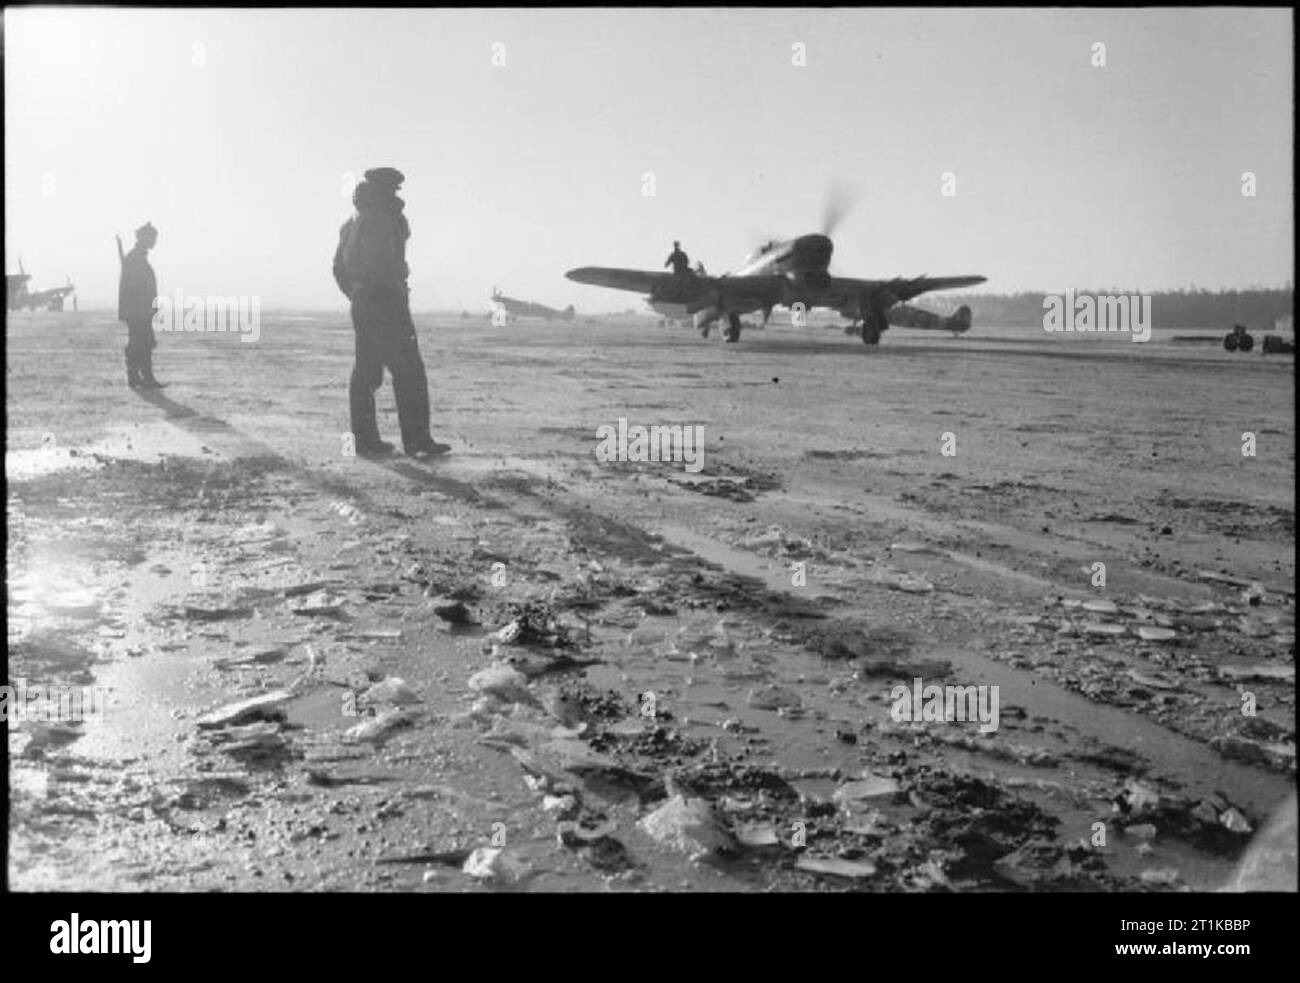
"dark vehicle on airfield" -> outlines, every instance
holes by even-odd
[[[1293,315],[1288,314],[1274,319],[1274,332],[1266,333],[1262,339],[1262,351],[1266,354],[1295,354],[1295,343]]]
[[[1224,336],[1223,347],[1230,352],[1240,350],[1244,352],[1250,352],[1254,346],[1254,337],[1248,333],[1246,326],[1237,323],[1231,332]]]

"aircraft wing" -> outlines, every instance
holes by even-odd
[[[908,301],[926,292],[972,286],[985,282],[987,278],[983,276],[930,277],[925,275],[913,278],[898,278],[891,280],[872,280],[838,277],[832,277],[825,305],[834,308],[855,307],[863,297],[870,297],[872,302],[884,307]]]
[[[784,303],[788,288],[788,282],[785,277],[776,275],[738,276],[724,276],[717,277],[698,277],[698,279],[710,281],[716,297],[724,300],[727,308],[738,313],[746,313]]]
[[[786,279],[776,275],[744,276],[711,276],[692,273],[684,276],[665,272],[656,272],[617,268],[585,267],[567,271],[566,277],[579,283],[638,292],[660,301],[684,304],[690,312],[721,303],[741,314],[780,303],[785,293]]]
[[[615,289],[626,290],[649,294],[655,293],[657,288],[671,284],[675,275],[665,272],[653,272],[621,268],[583,267],[571,270],[566,273],[567,278],[576,282]]]

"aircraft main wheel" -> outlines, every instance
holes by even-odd
[[[1236,351],[1238,346],[1238,340],[1235,333],[1228,333],[1224,339],[1224,347],[1227,351],[1232,352]]]
[[[1253,349],[1254,343],[1253,335],[1243,334],[1239,340],[1239,349],[1244,352],[1249,352]]]
[[[724,332],[724,340],[729,343],[734,343],[739,340],[741,333],[741,321],[739,315],[735,314],[730,314],[728,321],[728,326]]]

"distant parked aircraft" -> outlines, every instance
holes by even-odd
[[[506,296],[494,287],[492,297],[492,305],[494,312],[501,308],[507,315],[517,318],[541,318],[547,320],[573,320],[576,311],[572,304],[562,310],[557,310],[538,303],[514,299]]]
[[[75,288],[71,283],[69,278],[65,286],[34,292],[29,290],[28,286],[31,276],[26,273],[19,259],[20,274],[7,274],[7,308],[11,310],[34,309],[44,307],[52,311],[63,311],[64,298],[74,292]]]

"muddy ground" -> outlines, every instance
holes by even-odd
[[[1293,360],[1166,345],[977,330],[961,340],[893,330],[875,351],[835,331],[752,330],[735,346],[648,321],[494,326],[478,318],[417,317],[432,387],[435,433],[455,448],[446,459],[367,461],[344,453],[352,337],[345,316],[265,316],[257,345],[230,335],[162,334],[154,365],[170,388],[138,396],[124,386],[122,327],[105,314],[13,316],[7,332],[9,679],[97,693],[103,714],[10,722],[9,886],[19,890],[716,891],[1171,891],[1222,886],[1258,828],[1295,789]],[[705,466],[597,461],[597,427],[628,423],[703,425]],[[998,729],[959,719],[895,720],[892,688],[923,684],[999,687]],[[391,388],[381,393],[381,429],[398,439]]]

